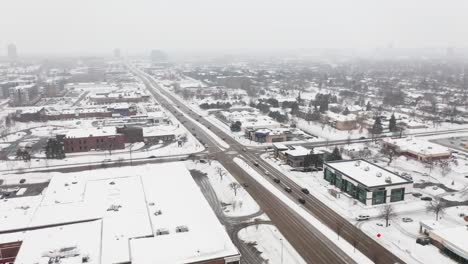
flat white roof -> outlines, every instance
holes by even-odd
[[[41,228],[50,225],[61,225],[81,221],[99,222],[100,228],[80,226],[73,230],[63,232],[43,229],[42,240],[50,232],[50,242],[40,243],[31,231],[18,232],[25,235],[16,237],[9,234],[0,234],[0,241],[11,242],[31,239],[41,245],[37,250],[25,251],[24,262],[16,263],[42,263],[40,254],[61,247],[70,247],[74,245],[89,244],[89,249],[83,246],[82,252],[91,252],[94,261],[99,256],[100,262],[89,263],[123,263],[127,262],[138,263],[181,263],[237,255],[238,251],[229,238],[224,227],[219,221],[182,161],[162,164],[150,164],[139,166],[100,169],[89,173],[89,171],[66,173],[53,172],[48,174],[52,179],[47,189],[41,195],[28,197],[7,199],[0,208],[0,231],[9,231],[15,232],[32,228]],[[170,235],[156,236],[157,230],[165,227],[170,231]],[[176,227],[186,225],[190,231],[185,233],[176,233]],[[99,243],[98,251],[94,251],[94,243]],[[161,215],[154,214],[157,210],[161,210]],[[38,176],[43,173],[34,173]]]
[[[456,227],[446,228],[431,230],[430,232],[434,234],[442,239],[441,244],[463,258],[468,259],[468,226],[458,226]]]
[[[376,165],[365,160],[345,160],[341,161],[327,162],[325,164],[330,167],[338,171],[347,176],[352,180],[357,182],[354,184],[360,183],[368,187],[372,187],[383,186],[391,184],[402,184],[411,183],[411,182],[399,176]]]
[[[159,229],[167,229],[169,234],[156,236],[149,238],[133,239],[130,243],[130,248],[132,259],[132,263],[137,264],[178,263],[189,263],[204,260],[220,258],[232,255],[237,255],[238,251],[229,238],[224,227],[219,221],[188,171],[184,166],[167,166],[167,174],[153,175],[145,175],[141,177],[143,184],[153,231],[155,233]],[[178,226],[186,226],[189,231],[179,233],[175,232]],[[154,215],[158,210],[162,211],[160,215]],[[155,252],[154,249],[166,249]],[[162,177],[166,179],[161,182]]]
[[[114,136],[119,134],[117,133],[116,132],[116,128],[114,127],[104,127],[100,128],[89,128],[69,129],[62,132],[57,132],[57,135],[58,134],[62,133],[66,135],[66,137],[73,138],[86,138],[91,136],[95,137],[102,136]]]
[[[397,146],[401,151],[405,151],[410,152],[421,155],[450,155],[451,153],[448,148],[438,144],[430,142],[429,141],[411,137],[406,138],[398,138],[400,139],[384,138],[383,140],[388,143]]]
[[[83,257],[87,257],[90,264],[97,264],[102,263],[100,254],[101,250],[100,246],[101,242],[101,220],[97,220],[88,222],[47,228],[28,231],[24,235],[20,249],[14,263],[18,264],[47,263],[51,257],[61,257],[61,263],[74,264],[79,264],[83,263]]]

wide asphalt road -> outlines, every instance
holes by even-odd
[[[217,160],[240,182],[249,185],[246,189],[259,205],[263,212],[267,214],[272,222],[298,252],[307,263],[328,263],[357,263],[318,230],[283,202],[255,180],[233,161],[234,157],[245,154],[242,146],[223,132],[214,127],[201,117],[194,113],[187,107],[178,100],[165,91],[160,88],[156,82],[147,75],[136,69],[130,66],[130,69],[140,77],[146,85],[149,92],[166,108],[170,111],[193,133],[195,133],[197,138],[206,144],[208,151],[207,157]],[[210,127],[213,132],[223,139],[230,145],[230,149],[225,149],[193,121],[193,119],[198,119],[198,121],[206,127]],[[191,119],[186,117],[191,115]]]

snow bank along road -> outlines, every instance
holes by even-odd
[[[306,220],[255,180],[232,160],[242,151],[242,147],[233,139],[215,127],[211,128],[212,132],[224,138],[231,147],[227,151],[223,151],[218,146],[216,140],[210,139],[209,135],[190,120],[185,118],[186,114],[198,119],[199,117],[183,104],[160,88],[154,80],[150,77],[143,76],[142,72],[133,70],[134,74],[135,73],[143,79],[148,89],[160,102],[164,107],[173,112],[179,112],[174,108],[179,108],[185,115],[175,115],[179,120],[184,121],[184,125],[196,133],[198,138],[206,142],[208,151],[210,157],[217,160],[240,182],[249,185],[246,189],[259,205],[262,210],[268,215],[272,222],[298,252],[307,263],[358,263],[319,232]],[[178,106],[171,104],[152,89],[157,89]],[[199,122],[206,127],[210,126],[210,123],[201,118]]]

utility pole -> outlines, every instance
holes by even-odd
[[[281,244],[281,264],[283,264],[283,240],[284,239],[280,238]]]
[[[130,165],[133,166],[132,163],[132,153],[133,143],[129,145],[131,146],[129,147],[130,149],[130,153],[129,151],[130,157]]]

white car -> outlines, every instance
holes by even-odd
[[[369,220],[370,218],[370,216],[368,215],[358,215],[356,218],[357,221],[362,221]]]

